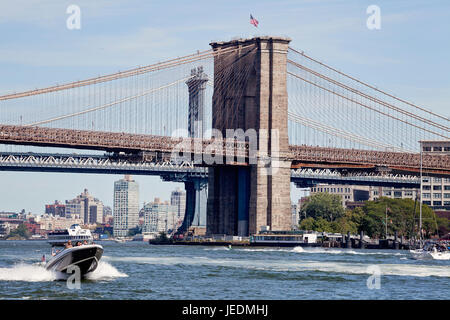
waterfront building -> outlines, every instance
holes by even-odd
[[[370,194],[370,187],[366,186],[339,185],[338,184],[334,185],[324,184],[319,184],[311,188],[311,195],[318,193],[328,193],[340,196],[341,198],[342,204],[345,208],[346,202],[350,202],[359,201],[369,200]]]
[[[65,211],[66,205],[59,202],[56,199],[54,204],[49,204],[45,205],[45,214],[47,214],[55,216],[65,217]]]
[[[353,208],[356,202],[364,201],[366,200],[373,201],[378,199],[381,197],[386,197],[396,199],[410,199],[415,200],[418,193],[419,189],[415,188],[378,187],[370,186],[341,185],[328,184],[320,184],[310,189],[312,194],[324,192],[341,196],[343,206],[347,208],[349,204]]]
[[[40,224],[39,229],[45,232],[59,230],[63,230],[68,229],[71,225],[76,224],[83,224],[83,219],[75,218],[71,218],[55,216],[46,214],[41,216],[36,217],[36,223]]]
[[[144,205],[144,222],[142,231],[148,233],[158,233],[162,232],[169,233],[172,231],[176,230],[179,224],[178,215],[178,207],[172,205],[167,202],[161,202],[160,198],[155,198],[154,202],[150,202]]]
[[[138,225],[139,211],[139,186],[137,182],[131,179],[130,175],[125,175],[124,179],[119,180],[114,183],[114,204],[113,213],[114,237],[122,237],[127,236],[130,229],[134,228]]]
[[[428,205],[435,210],[450,210],[450,178],[427,177],[423,177],[422,182],[422,199],[423,203]],[[450,140],[446,140],[444,141],[420,141],[421,147],[423,154],[435,154],[450,155]]]

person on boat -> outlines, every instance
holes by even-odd
[[[79,240],[76,244],[76,246],[81,246],[82,244]]]
[[[52,248],[52,254],[51,252],[52,256],[55,256],[58,252],[59,254],[59,250]]]
[[[88,242],[85,240],[84,239],[83,245],[88,245]]]
[[[73,246],[71,242],[71,240],[68,240],[67,244],[65,246],[66,249],[74,247]]]

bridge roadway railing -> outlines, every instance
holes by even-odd
[[[291,145],[290,149],[293,161],[296,162],[315,163],[320,165],[321,163],[355,165],[355,166],[374,165],[383,166],[400,169],[414,169],[418,170],[420,167],[420,153],[405,153],[385,151],[377,151],[353,149],[341,149],[321,147],[301,146],[295,146]],[[437,155],[423,154],[422,161],[422,165],[424,169],[430,169],[446,171],[450,171],[450,156],[446,155]]]
[[[232,155],[243,158],[248,157],[247,143],[229,139],[217,140],[148,135],[123,133],[80,130],[37,127],[6,125],[0,125],[0,143],[25,145],[48,146],[110,151],[137,152],[143,151],[169,153],[177,151],[193,154],[199,153],[211,155],[226,156]],[[214,147],[211,146],[214,141]]]
[[[171,154],[186,153],[191,157],[197,154],[213,156],[237,158],[236,162],[244,159],[243,164],[247,163],[254,155],[249,148],[249,144],[243,141],[226,139],[220,140],[199,139],[193,138],[174,138],[167,136],[162,136],[109,132],[24,126],[0,125],[0,143],[9,144],[61,147],[134,153],[143,152],[150,152]],[[323,147],[297,146],[290,145],[288,153],[281,156],[293,162],[293,166],[301,167],[301,164],[315,164],[325,167],[329,165],[352,166],[383,166],[408,171],[418,171],[420,167],[420,155],[416,153],[407,153],[384,151],[376,151],[352,149],[340,149]],[[424,154],[422,158],[423,168],[437,174],[450,175],[450,155],[438,155]]]

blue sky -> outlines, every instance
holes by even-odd
[[[211,41],[259,35],[280,35],[292,38],[291,46],[304,51],[315,58],[408,100],[444,115],[449,116],[450,86],[450,2],[443,0],[416,1],[412,0],[380,1],[351,0],[241,1],[198,1],[78,0],[17,0],[0,2],[0,94],[46,86],[77,80],[151,63],[207,49]],[[23,208],[34,213],[41,213],[45,203],[73,198],[85,188],[111,206],[113,182],[121,176],[0,172],[0,210],[19,210]],[[141,202],[151,200],[156,196],[166,199],[177,184],[163,183],[156,177],[135,177],[141,187]],[[66,28],[67,6],[77,4],[81,10],[81,30],[70,30]],[[370,30],[366,27],[367,7],[374,4],[381,8],[381,30]],[[258,28],[253,27],[249,22],[250,12],[260,23]],[[295,191],[293,199],[300,194]]]

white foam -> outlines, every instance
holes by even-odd
[[[374,263],[354,263],[323,261],[313,261],[299,260],[295,261],[278,259],[279,260],[257,259],[248,260],[246,259],[216,259],[204,257],[175,257],[171,257],[111,257],[105,258],[111,261],[118,261],[159,265],[175,265],[179,264],[186,265],[208,265],[213,266],[241,268],[255,270],[261,270],[277,272],[286,271],[316,271],[349,274],[371,274],[366,268]],[[438,277],[450,277],[450,268],[447,266],[396,264],[387,264],[377,263],[376,265],[380,268],[382,275],[412,276],[421,277],[435,276]]]
[[[375,255],[396,256],[403,256],[407,254],[396,252],[384,252],[376,250],[370,251],[364,251],[335,248],[310,247],[304,248],[299,247],[295,247],[295,248],[299,248],[303,249],[303,251],[299,250],[292,250],[292,251],[301,253],[322,254],[338,254],[365,255]]]
[[[10,268],[0,268],[0,280],[5,281],[16,281],[37,282],[52,281],[56,279],[56,275],[52,272],[45,269],[42,265],[38,264],[28,265],[30,264],[17,264]]]
[[[14,281],[37,282],[53,281],[56,280],[66,279],[68,275],[50,271],[45,269],[44,264],[40,263],[30,264],[25,264],[21,263],[9,268],[0,268],[0,281]],[[106,262],[100,261],[99,265],[95,271],[87,275],[87,278],[91,280],[105,280],[123,277],[128,277],[128,275],[119,271],[113,266]]]
[[[128,275],[119,271],[113,266],[107,262],[106,262],[102,260],[95,271],[86,275],[86,278],[92,280],[108,280],[116,278],[127,277],[128,277]]]
[[[305,251],[302,247],[298,246],[296,248],[295,246],[292,250],[293,252],[300,253],[305,252]]]

